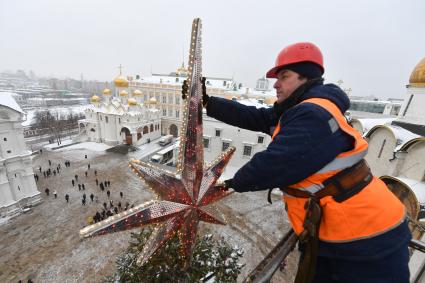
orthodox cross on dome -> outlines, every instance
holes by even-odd
[[[193,19],[188,72],[188,81],[189,89],[183,113],[177,169],[174,173],[149,163],[137,160],[130,161],[129,167],[144,181],[145,185],[157,194],[158,199],[141,204],[95,224],[86,227],[79,232],[82,237],[88,237],[126,230],[154,223],[158,223],[139,256],[137,260],[138,265],[142,265],[148,261],[152,255],[177,233],[182,245],[182,254],[187,268],[191,257],[200,221],[218,224],[226,224],[222,213],[212,204],[232,193],[217,184],[216,183],[235,150],[234,146],[229,148],[208,165],[204,167],[204,156],[202,112],[202,94],[201,73],[202,69],[201,54],[201,19]]]
[[[119,70],[119,74],[122,75],[122,68],[123,68],[121,64],[118,66]]]

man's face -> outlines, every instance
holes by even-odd
[[[277,103],[281,103],[287,99],[300,85],[304,84],[307,80],[306,78],[301,79],[299,78],[299,74],[290,70],[288,70],[282,69],[277,75],[277,80],[274,85],[273,87],[276,89]]]

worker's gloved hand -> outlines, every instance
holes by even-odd
[[[184,80],[182,86],[182,98],[184,101],[187,97],[188,89],[188,85],[187,80]]]
[[[229,189],[233,188],[233,179],[228,179],[223,182],[224,186],[222,187],[226,190],[230,190]]]
[[[202,87],[202,96],[203,94],[202,99],[203,107],[206,107],[209,99],[209,96],[207,95],[205,81],[206,83],[206,77],[202,77],[201,79]]]
[[[200,80],[202,84],[202,99],[203,107],[206,107],[207,103],[208,103],[209,97],[206,92],[206,84],[205,86],[206,78],[204,77],[203,76]],[[186,99],[187,97],[189,87],[188,84],[187,80],[184,80],[182,86],[182,99]]]

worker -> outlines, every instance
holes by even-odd
[[[380,179],[373,176],[363,158],[367,152],[368,145],[359,132],[348,124],[343,114],[350,106],[349,97],[336,85],[323,83],[324,66],[322,53],[316,45],[308,42],[302,42],[287,46],[278,54],[275,65],[267,73],[267,78],[274,78],[277,99],[272,108],[258,108],[241,104],[236,101],[206,95],[205,78],[202,78],[203,97],[202,102],[209,116],[231,125],[249,130],[262,132],[271,136],[271,141],[266,150],[257,153],[228,180],[224,181],[223,188],[243,192],[280,188],[283,192],[283,198],[288,217],[295,233],[299,236],[300,260],[295,282],[337,282],[352,283],[409,282],[408,258],[408,245],[411,235],[407,225],[405,208]],[[188,86],[185,81],[182,92],[184,98],[188,95]]]

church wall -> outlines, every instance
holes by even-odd
[[[34,195],[39,194],[34,179],[34,174],[32,168],[30,156],[29,154],[13,158],[10,159],[5,162],[7,169],[7,173],[10,184],[11,189],[15,192],[16,197],[15,200],[17,201],[23,198]]]
[[[13,156],[18,155],[25,149],[23,133],[22,132],[22,127],[17,123],[0,123],[1,127],[0,132],[0,156],[3,158],[8,158]]]
[[[175,119],[169,118],[164,118],[162,119],[161,120],[161,135],[167,135],[171,134],[170,131],[170,126],[174,124],[175,125],[177,126],[178,131],[178,135],[180,135],[181,121],[180,119],[173,118]]]
[[[417,120],[421,120],[425,122],[425,113],[423,110],[423,105],[425,105],[425,88],[408,87],[407,90],[407,94],[404,100],[404,102],[398,117],[401,118],[413,119]],[[406,109],[407,106],[407,111]]]
[[[0,166],[0,214],[5,215],[11,213],[21,206],[28,204],[39,202],[41,198],[36,186],[30,156],[31,153],[27,149],[24,139],[22,128],[22,114],[16,111],[10,109],[5,111],[10,120],[0,122],[0,153],[3,160]]]
[[[2,207],[5,207],[11,205],[15,202],[15,198],[11,190],[8,178],[7,179],[6,168],[7,167],[0,165],[0,211]]]
[[[371,168],[373,174],[378,177],[383,175],[387,175],[391,173],[390,170],[393,166],[389,160],[393,158],[393,153],[396,146],[396,140],[393,134],[390,129],[384,128],[378,128],[370,135],[369,140],[369,146],[368,153],[365,158]]]
[[[424,182],[425,180],[425,141],[419,141],[413,145],[407,150],[407,154],[398,174],[398,176]]]
[[[100,141],[100,137],[99,128],[97,124],[93,123],[88,123],[86,127],[86,133],[88,137],[88,140],[94,142],[98,142]],[[93,129],[94,129],[94,132],[90,130]]]
[[[119,143],[119,140],[117,139],[116,128],[115,122],[112,115],[106,115],[100,112],[99,116],[102,117],[99,124],[100,124],[100,128],[102,137],[102,142],[103,142],[109,145],[115,145]]]

